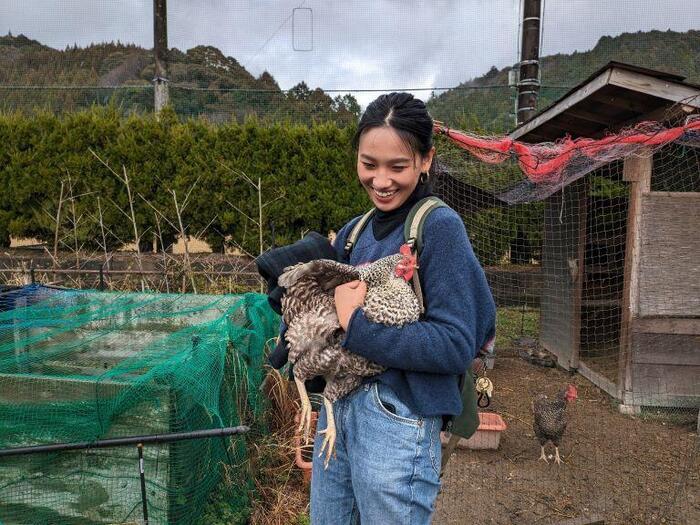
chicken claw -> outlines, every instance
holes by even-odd
[[[300,433],[303,429],[304,444],[308,446],[309,440],[310,429],[311,423],[311,414],[312,410],[311,403],[307,394],[304,382],[295,377],[295,381],[300,396],[301,404],[300,424],[298,430]]]
[[[325,449],[326,457],[324,464],[324,469],[327,469],[332,454],[335,458],[335,451],[334,447],[336,438],[336,429],[332,404],[324,396],[324,404],[326,408],[326,413],[327,425],[326,429],[319,431],[320,434],[325,434],[323,442],[318,457],[323,456]]]
[[[548,461],[545,454],[544,450],[544,446],[541,446],[541,454],[538,460],[544,460],[546,464]]]
[[[559,454],[558,447],[555,447],[555,461],[557,465],[561,464],[562,462]]]

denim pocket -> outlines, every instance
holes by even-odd
[[[379,382],[374,382],[372,386],[372,396],[375,403],[380,412],[394,421],[418,427],[422,425],[423,419],[412,412],[398,397],[390,387]]]

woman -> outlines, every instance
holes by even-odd
[[[316,434],[311,493],[311,522],[317,524],[361,523],[370,524],[429,524],[439,486],[441,448],[439,436],[444,416],[458,415],[462,410],[458,380],[480,348],[494,332],[495,308],[483,271],[475,257],[460,216],[450,208],[438,208],[429,215],[423,230],[424,243],[419,262],[426,314],[418,321],[399,328],[370,322],[362,310],[367,285],[358,281],[335,288],[336,309],[341,325],[346,331],[343,347],[388,368],[382,374],[368,378],[359,389],[334,404],[337,435],[335,446],[336,454],[325,470],[319,455],[323,434]],[[413,204],[430,193],[427,177],[434,157],[433,123],[423,102],[406,93],[383,95],[370,104],[361,118],[356,138],[358,178],[377,210],[350,252],[349,264],[361,265],[398,252],[403,242],[403,224]],[[355,218],[340,230],[334,243],[339,260],[343,260],[345,240],[359,218]],[[322,409],[317,428],[326,428],[326,413]]]

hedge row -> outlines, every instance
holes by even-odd
[[[117,108],[94,107],[90,110],[58,116],[47,113],[35,115],[0,114],[0,246],[9,242],[9,236],[34,237],[53,245],[57,212],[63,183],[63,199],[59,235],[66,245],[97,249],[102,238],[98,212],[101,207],[109,250],[133,239],[133,225],[124,213],[130,211],[126,186],[91,151],[122,177],[125,170],[129,178],[138,228],[149,242],[160,227],[166,245],[175,238],[177,221],[172,191],[176,194],[180,206],[195,182],[182,218],[189,235],[204,231],[203,238],[218,252],[229,238],[253,253],[258,253],[258,228],[246,215],[257,220],[258,194],[236,171],[256,182],[261,178],[263,202],[272,201],[264,209],[263,231],[265,248],[272,242],[272,230],[278,245],[292,242],[309,230],[328,232],[371,206],[357,179],[351,141],[355,128],[330,123],[307,126],[288,123],[262,124],[251,118],[244,123],[211,124],[203,120],[180,121],[173,112],[165,111],[158,120],[152,115],[122,116]],[[500,262],[513,240],[524,235],[534,248],[540,243],[541,211],[537,206],[486,210],[465,218],[475,250],[484,265]],[[469,163],[455,168],[472,183],[491,189],[518,175],[499,169],[486,171]],[[439,141],[438,148],[448,158],[459,158],[452,145]],[[168,218],[157,222],[155,208]]]
[[[7,244],[9,236],[34,237],[53,244],[56,215],[63,181],[64,197],[75,196],[62,206],[61,236],[74,244],[73,221],[76,217],[78,244],[95,247],[101,236],[98,214],[98,195],[104,222],[112,234],[108,240],[110,250],[133,238],[133,226],[119,209],[130,210],[126,186],[91,153],[91,149],[121,176],[125,168],[130,181],[139,231],[156,232],[157,226],[155,207],[177,225],[172,189],[181,205],[192,185],[197,181],[182,218],[190,233],[205,231],[204,237],[217,251],[223,247],[225,236],[230,236],[252,253],[258,250],[258,229],[243,213],[257,220],[258,193],[233,171],[240,171],[256,182],[261,178],[263,202],[285,195],[264,208],[264,240],[269,245],[272,220],[278,245],[298,238],[307,228],[323,232],[337,228],[369,206],[355,175],[351,144],[353,129],[324,124],[309,127],[289,124],[262,125],[251,119],[242,124],[213,125],[201,120],[178,121],[173,113],[164,112],[159,120],[149,115],[122,117],[115,108],[97,108],[60,117],[46,113],[28,117],[18,114],[0,115],[0,244]],[[165,220],[160,220],[164,238],[172,239],[176,232]]]

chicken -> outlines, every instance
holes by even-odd
[[[332,403],[350,393],[361,384],[363,378],[383,372],[384,368],[360,356],[347,351],[341,345],[344,332],[339,323],[335,309],[334,290],[336,286],[355,280],[367,282],[367,292],[363,308],[369,321],[398,326],[418,320],[422,308],[409,281],[415,267],[415,257],[402,248],[402,253],[385,257],[373,263],[358,268],[331,260],[322,259],[291,266],[280,276],[279,282],[286,290],[281,302],[283,318],[288,327],[285,336],[289,346],[289,361],[294,364],[293,373],[302,403],[302,415],[299,430],[303,430],[307,443],[310,429],[311,407],[304,382],[316,376],[323,376],[326,381],[323,397],[327,415],[327,428],[319,432],[325,434],[320,455],[326,450],[326,467],[334,447],[336,434]]]
[[[560,390],[555,399],[548,399],[546,395],[540,394],[535,398],[532,404],[533,418],[533,428],[541,446],[541,454],[539,459],[548,462],[544,452],[544,446],[549,440],[555,445],[555,460],[557,464],[561,463],[558,449],[568,422],[567,417],[566,409],[569,402],[577,399],[577,388],[570,384]]]

